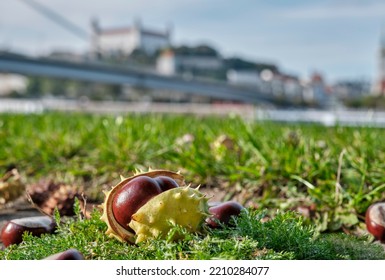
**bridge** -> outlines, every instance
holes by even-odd
[[[100,83],[126,85],[141,88],[170,90],[189,94],[205,96],[220,100],[226,100],[242,102],[252,104],[276,104],[278,100],[273,96],[264,94],[255,89],[238,87],[229,84],[225,82],[210,81],[195,79],[185,79],[181,77],[173,76],[163,76],[151,71],[129,67],[113,65],[93,61],[77,62],[73,62],[44,58],[36,58],[8,52],[0,52],[0,72],[11,73],[15,73],[24,75],[52,77]]]

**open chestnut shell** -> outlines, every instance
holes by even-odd
[[[123,242],[136,243],[136,237],[135,232],[130,225],[132,216],[140,209],[150,201],[162,193],[168,192],[179,187],[185,186],[184,178],[180,173],[164,170],[151,170],[147,172],[138,173],[131,177],[127,178],[122,178],[121,182],[116,185],[109,191],[105,192],[105,199],[102,205],[103,212],[101,219],[107,224],[108,228],[106,234]],[[152,215],[147,212],[145,216]]]

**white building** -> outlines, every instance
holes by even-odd
[[[184,55],[176,54],[171,50],[166,50],[158,57],[156,65],[157,72],[163,75],[170,75],[192,73],[197,70],[201,70],[212,71],[220,70],[223,66],[222,60],[219,56],[211,55]]]
[[[280,73],[275,73],[269,69],[265,69],[261,71],[249,69],[232,69],[227,71],[227,81],[231,84],[244,87],[248,87],[252,88],[257,89],[264,93],[287,98],[293,101],[302,99],[303,89],[298,78],[294,76],[287,75]]]
[[[150,55],[155,53],[156,51],[170,46],[170,41],[171,31],[169,27],[162,31],[149,29],[142,26],[141,21],[136,21],[132,26],[116,28],[101,28],[98,22],[94,21],[92,24],[93,32],[93,36],[92,45],[93,51],[97,52],[103,56],[118,55],[129,55],[136,49],[141,50]]]
[[[0,96],[8,95],[14,91],[20,92],[24,92],[26,90],[27,84],[27,79],[26,77],[21,75],[15,74],[0,73]]]

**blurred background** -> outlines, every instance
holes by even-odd
[[[332,123],[337,119],[385,123],[385,64],[385,2],[379,0],[357,1],[338,0],[314,1],[254,1],[184,0],[132,1],[114,0],[102,1],[82,0],[15,0],[0,2],[0,110],[38,112],[51,109],[60,110],[121,111],[182,111],[226,112],[236,110],[242,113],[252,112],[253,117],[299,121],[304,120],[322,120],[326,123]]]

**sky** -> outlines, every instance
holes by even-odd
[[[385,0],[295,0],[291,1],[267,0],[149,0],[33,0],[56,12],[75,25],[87,32],[91,33],[91,20],[97,18],[102,28],[130,26],[136,19],[140,19],[144,27],[157,30],[163,30],[172,25],[172,44],[177,45],[189,45],[208,44],[215,48],[225,57],[239,57],[250,61],[276,64],[281,71],[305,79],[315,72],[322,74],[325,80],[332,83],[341,80],[354,80],[361,79],[372,81],[377,78],[379,65],[378,60],[381,38],[385,41]],[[84,52],[90,48],[90,40],[75,35],[27,5],[24,0],[0,1],[0,48],[32,55],[44,55],[53,50]]]

